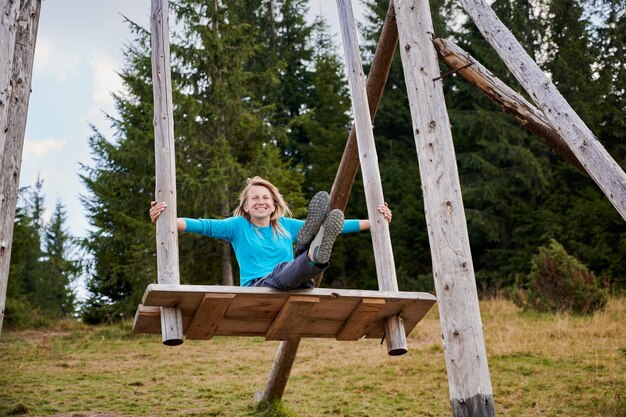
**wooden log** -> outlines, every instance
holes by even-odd
[[[359,153],[359,157],[364,186],[379,288],[383,291],[397,291],[398,287],[393,254],[388,224],[385,218],[378,210],[378,205],[383,204],[385,200],[383,194],[377,155],[374,140],[373,131],[365,84],[365,79],[360,58],[356,27],[350,0],[337,0],[342,37],[346,59],[346,67],[351,95]],[[386,335],[388,351],[395,351],[406,347],[406,338],[403,332],[394,332]],[[399,329],[400,325],[388,326],[389,330]],[[387,320],[398,321],[400,317],[392,317]]]
[[[379,104],[393,59],[394,52],[397,45],[397,32],[392,0],[389,7],[367,81],[367,90],[370,112],[373,120]],[[345,210],[358,167],[359,159],[356,138],[356,131],[353,124],[330,194],[330,207]],[[284,392],[295,357],[301,340],[282,341],[279,347],[265,389],[261,392],[256,392],[255,401],[267,401],[273,398],[281,398]],[[322,274],[315,279],[317,287],[321,284]]]
[[[236,295],[234,294],[205,294],[202,301],[197,309],[186,333],[187,339],[198,340],[207,340],[211,339]]]
[[[547,145],[557,154],[561,156],[586,175],[587,173],[567,144],[556,130],[552,128],[542,112],[498,78],[468,53],[453,42],[448,40],[437,38],[432,41],[438,53],[439,58],[458,74],[481,91],[507,113],[512,115],[521,125],[534,134]]]
[[[0,163],[2,162],[8,130],[7,131],[9,103],[12,91],[12,74],[13,62],[15,51],[15,45],[17,29],[17,24],[20,8],[20,0],[3,0],[1,4],[0,15],[0,39],[2,40],[0,44],[0,68],[8,70],[0,70]]]
[[[357,340],[365,334],[367,326],[370,324],[385,304],[385,299],[363,299],[354,310],[337,335],[337,340]]]
[[[1,333],[5,310],[15,214],[28,109],[31,88],[33,63],[41,4],[41,0],[29,0],[15,1],[2,1],[0,20],[1,45],[0,50],[0,105],[0,277],[0,333]]]
[[[375,119],[392,63],[394,54],[397,47],[398,37],[393,1],[390,1],[387,13],[366,82],[366,88],[371,120]],[[346,210],[347,204],[359,165],[359,157],[355,124],[351,128],[330,194],[330,207]]]
[[[179,266],[176,199],[175,155],[174,142],[173,111],[171,80],[169,37],[168,0],[151,0],[151,25],[152,67],[154,114],[156,183],[155,200],[167,203],[168,209],[158,218],[156,226],[157,254],[157,278],[159,283],[168,284],[180,284]],[[182,326],[178,326],[180,313],[172,309],[165,309],[162,316],[162,331],[163,343],[167,345],[177,345],[183,343],[183,333]]]
[[[319,304],[319,298],[307,296],[291,296],[287,301],[272,323],[265,336],[267,340],[286,340],[298,338],[301,330],[306,326],[312,310]]]
[[[411,113],[413,131],[417,150],[435,283],[449,384],[452,401],[460,403],[479,400],[476,414],[453,414],[457,416],[494,416],[493,393],[489,374],[472,259],[451,131],[441,81],[434,81],[440,74],[436,52],[432,44],[433,25],[428,3],[424,0],[394,0],[399,36],[399,43]]]
[[[487,3],[482,0],[458,0],[486,39],[496,51],[510,70],[545,116],[551,125],[567,143],[571,151],[621,215],[626,221],[626,174],[596,138],[559,92],[547,76],[526,52],[510,31],[499,19]]]
[[[297,338],[287,341],[282,341],[278,349],[268,378],[268,382],[264,390],[256,393],[254,399],[254,403],[265,402],[276,398],[280,399],[283,396],[299,346],[301,338]]]

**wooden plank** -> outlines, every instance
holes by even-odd
[[[451,400],[472,398],[479,392],[491,401],[479,406],[475,415],[493,416],[493,392],[489,373],[473,264],[452,135],[441,81],[435,79],[441,76],[436,52],[432,43],[433,25],[428,2],[421,0],[394,0],[399,37],[400,52],[411,113],[413,131],[417,151],[436,291],[438,297],[442,335],[450,388]]]
[[[144,297],[144,302],[138,309],[133,329],[137,333],[159,333],[161,328],[159,314],[147,309],[152,308],[179,306],[182,312],[183,329],[190,329],[194,317],[202,315],[197,312],[207,294],[218,299],[228,295],[236,294],[214,332],[214,336],[265,336],[290,297],[316,297],[319,301],[309,317],[305,328],[300,329],[299,334],[304,337],[336,338],[339,333],[363,299],[379,299],[384,301],[378,313],[366,328],[366,337],[381,338],[384,334],[384,318],[400,315],[404,318],[405,334],[409,333],[435,302],[435,297],[428,293],[410,292],[389,292],[354,290],[316,289],[284,292],[268,288],[259,288],[151,284]]]
[[[142,333],[153,334],[160,333],[160,307],[150,306],[145,306],[140,304],[137,309],[134,317],[132,329],[134,333]]]
[[[319,298],[307,296],[292,296],[287,299],[285,304],[276,317],[265,335],[266,340],[286,340],[298,337],[300,332],[306,325],[313,309],[319,304]]]
[[[190,324],[186,331],[186,338],[193,340],[207,340],[212,338],[217,328],[220,324],[225,314],[235,297],[235,294],[205,294],[205,295]]]
[[[363,290],[320,288],[284,291],[266,287],[242,287],[236,286],[169,284],[149,284],[144,293],[142,300],[143,305],[171,306],[175,305],[184,306],[194,304],[186,302],[188,297],[193,297],[196,308],[205,293],[226,294],[232,293],[237,294],[236,303],[247,302],[245,297],[240,299],[240,295],[244,296],[257,297],[261,300],[270,300],[274,297],[285,298],[294,295],[312,296],[324,298],[331,298],[339,300],[346,298],[381,298],[387,300],[429,300],[436,301],[435,297],[431,294],[423,292],[405,291],[385,291]]]
[[[541,110],[550,124],[566,142],[573,153],[624,219],[626,219],[626,174],[563,97],[546,74],[528,54],[506,26],[500,20],[485,0],[460,0],[461,5],[474,22],[487,41],[496,51],[506,65]]]
[[[366,329],[375,318],[385,303],[385,299],[362,299],[338,333],[336,339],[339,340],[357,340],[365,334]]]

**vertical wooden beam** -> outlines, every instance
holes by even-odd
[[[155,201],[167,202],[168,208],[159,218],[156,225],[158,284],[180,284],[179,268],[178,235],[176,224],[176,189],[173,110],[170,59],[169,36],[169,17],[168,0],[151,0],[151,26],[152,70],[154,102],[155,157],[156,179]],[[164,344],[174,346],[183,343],[183,332],[180,311],[175,307],[163,309],[161,318],[162,324],[162,339]]]
[[[390,1],[386,17],[381,32],[366,83],[366,88],[371,120],[374,120],[379,106],[392,64],[398,41],[398,36],[393,1]],[[359,157],[355,125],[353,123],[330,194],[330,208],[346,209],[348,200],[359,165]]]
[[[512,73],[528,93],[553,127],[565,141],[578,160],[621,215],[626,221],[626,174],[596,138],[559,92],[547,76],[526,52],[510,31],[499,19],[487,3],[482,0],[458,0],[464,9],[474,22],[485,38],[497,52]]]
[[[371,116],[373,120],[384,89],[392,62],[398,39],[395,18],[395,13],[391,1],[367,81],[368,100],[370,104]],[[293,340],[281,341],[265,388],[262,392],[256,392],[255,401],[267,401],[273,398],[282,398],[300,343],[300,338]],[[356,142],[356,131],[353,126],[350,133],[330,195],[330,207],[335,208],[345,209],[358,167],[358,150]],[[321,274],[316,280],[316,285],[320,286]]]
[[[433,266],[452,407],[455,416],[474,417],[486,417],[495,416],[492,387],[488,367],[472,259],[453,143],[441,80],[435,80],[440,74],[435,48],[432,43],[433,29],[428,0],[394,0],[400,41],[399,43],[412,119],[414,135],[418,157]]]
[[[360,164],[362,172],[375,260],[379,289],[383,291],[398,291],[398,286],[388,224],[384,217],[378,210],[378,205],[383,204],[384,199],[369,107],[365,85],[365,78],[360,58],[355,21],[350,0],[337,0],[342,37],[346,59],[346,68],[350,89],[354,114]],[[385,327],[388,352],[394,355],[406,353],[407,349],[406,337],[403,326],[399,322]],[[396,316],[388,319],[388,321],[400,322],[401,318]]]
[[[20,1],[2,0],[0,12],[0,127],[0,271],[0,333],[1,333],[5,310],[13,232],[23,148],[32,78],[33,63],[41,4],[41,0],[24,0]]]

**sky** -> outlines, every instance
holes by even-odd
[[[92,125],[109,138],[113,137],[105,113],[117,117],[111,93],[122,91],[123,85],[117,73],[122,70],[124,49],[132,36],[123,16],[149,29],[151,1],[147,0],[43,0],[35,52],[33,75],[20,178],[20,187],[33,186],[38,175],[42,178],[47,218],[59,200],[67,211],[67,227],[70,234],[79,237],[87,236],[89,224],[79,198],[88,193],[79,178],[81,164],[93,166],[88,144]],[[325,17],[337,42],[341,43],[336,0],[310,0],[309,16],[321,15]],[[351,0],[357,21],[362,17],[364,8],[359,0]],[[146,201],[146,213],[150,205]]]

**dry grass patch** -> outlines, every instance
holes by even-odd
[[[257,338],[218,338],[209,342],[188,341],[176,348],[162,346],[158,337],[132,335],[128,326],[58,328],[50,332],[4,332],[0,343],[0,417],[16,411],[15,415],[100,416],[355,416],[450,416],[449,392],[437,312],[434,308],[409,337],[409,353],[402,357],[389,357],[378,339],[345,342],[317,339],[303,339],[284,398],[284,404],[265,411],[257,411],[252,404],[254,392],[264,387],[278,344]],[[604,311],[589,317],[524,313],[505,299],[482,301],[481,306],[497,413],[508,416],[595,416],[626,417],[626,298],[613,298]]]

